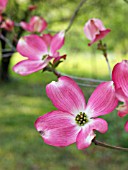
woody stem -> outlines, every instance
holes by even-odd
[[[128,152],[128,148],[126,148],[115,146],[110,145],[99,141],[94,138],[92,142],[96,145],[97,145],[111,149],[120,150]]]

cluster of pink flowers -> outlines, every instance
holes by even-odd
[[[119,105],[118,110],[118,115],[122,117],[128,114],[128,61],[125,60],[120,63],[116,64],[112,72],[112,80],[110,81],[101,83],[94,91],[89,99],[87,104],[82,91],[73,79],[65,76],[60,77],[57,82],[54,81],[46,86],[46,92],[53,104],[58,110],[52,111],[38,118],[35,123],[35,126],[37,130],[41,135],[45,143],[55,146],[62,147],[67,146],[71,144],[76,142],[78,149],[84,149],[90,146],[91,142],[96,136],[95,131],[99,131],[100,133],[104,133],[108,130],[108,126],[107,122],[103,119],[98,117],[109,113],[113,111],[117,106],[119,101],[123,102],[123,105]],[[13,69],[15,72],[21,75],[27,75],[37,71],[44,69],[53,59],[53,63],[65,57],[60,55],[58,51],[64,44],[64,40],[65,34],[63,30],[53,36],[49,34],[44,34],[40,36],[33,34],[26,36],[22,37],[19,41],[17,45],[17,51],[23,56],[28,58],[21,61],[14,66]],[[100,20],[95,18],[88,21],[85,25],[84,30],[85,34],[90,41],[89,46],[90,45],[104,38],[110,31],[110,29],[106,29]],[[31,18],[29,23],[21,22],[21,26],[26,30],[32,32],[42,32],[47,26],[46,21],[42,18],[36,16]],[[125,124],[125,129],[128,133],[128,120]]]
[[[6,8],[8,1],[9,0],[0,0],[0,24],[1,22],[0,27],[2,29],[4,29],[8,31],[12,31],[14,27],[14,23],[11,19],[7,18],[5,19],[2,15],[2,14]]]
[[[17,45],[17,50],[25,59],[16,64],[13,68],[14,71],[19,74],[23,76],[33,73],[37,71],[42,70],[47,67],[49,63],[52,63],[53,65],[62,59],[66,59],[66,55],[64,55],[60,56],[60,53],[57,51],[64,45],[65,33],[66,32],[62,31],[54,35],[48,34],[44,34],[43,32],[47,27],[48,24],[47,23],[44,18],[38,16],[34,16],[30,19],[29,23],[27,23],[23,21],[20,24],[23,29],[27,31],[31,32],[31,35],[25,36],[20,38]],[[40,34],[40,35],[35,34],[37,33]]]
[[[22,37],[19,41],[17,45],[17,51],[23,56],[28,58],[26,59],[21,61],[14,66],[13,69],[15,72],[21,75],[27,75],[32,73],[43,69],[48,65],[51,60],[53,60],[53,63],[61,59],[62,58],[64,58],[64,56],[60,56],[59,52],[57,51],[63,46],[64,42],[64,32],[62,31],[52,36],[49,34],[44,34],[43,36],[39,36],[34,34]]]

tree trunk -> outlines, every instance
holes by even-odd
[[[2,57],[1,60],[0,73],[0,77],[1,81],[3,81],[8,82],[10,78],[9,71],[9,66],[11,55],[7,55],[9,56],[5,57],[6,52],[3,53],[3,49],[4,50],[6,46],[6,42],[1,38],[0,37],[1,43],[2,55],[1,53]],[[6,36],[7,31],[3,30],[2,29],[1,33],[5,38]]]
[[[1,80],[6,82],[10,80],[9,69],[9,65],[11,56],[7,57],[2,57],[1,62],[1,69],[0,72],[1,70],[0,75]]]

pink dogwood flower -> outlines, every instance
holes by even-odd
[[[8,1],[9,0],[0,0],[0,14],[4,11],[7,5]]]
[[[3,21],[0,27],[1,28],[2,28],[8,31],[12,31],[14,27],[14,22],[10,19],[5,19],[7,20]]]
[[[63,76],[58,79],[58,83],[54,81],[46,86],[46,92],[48,97],[49,97],[53,104],[58,110],[52,111],[44,115],[39,117],[35,122],[35,127],[42,137],[45,143],[50,145],[59,147],[63,147],[67,146],[76,142],[78,149],[84,149],[90,146],[92,141],[96,135],[94,132],[96,130],[100,132],[100,133],[104,133],[108,130],[108,126],[106,121],[101,118],[96,117],[107,114],[113,111],[116,106],[118,102],[115,96],[115,90],[112,81],[102,83],[95,89],[90,98],[87,105],[82,91],[76,83],[75,81],[68,77]]]
[[[91,41],[88,45],[90,46],[94,43],[102,39],[111,31],[110,29],[106,29],[103,24],[101,20],[96,18],[93,18],[89,20],[88,21],[85,25],[84,28],[84,32],[86,36],[90,41],[91,39]]]
[[[51,34],[43,34],[41,38],[45,41],[46,44],[48,49],[50,49],[50,47],[54,46],[55,49],[53,49],[55,50],[51,49],[51,53],[54,54],[54,58],[56,59],[53,60],[53,64],[54,64],[62,59],[66,59],[66,55],[62,55],[61,57],[59,51],[58,53],[56,49],[61,47],[58,47],[62,44],[60,44],[56,41],[57,39],[56,38],[57,34],[56,33],[53,37]],[[62,43],[64,43],[63,41]],[[62,33],[63,35],[63,32]],[[64,42],[64,39],[63,40]]]
[[[25,30],[29,31],[30,32],[39,32],[40,33],[45,30],[47,26],[47,22],[41,17],[37,16],[33,16],[30,20],[30,22],[29,23],[23,22],[25,21],[20,22],[21,27]]]
[[[123,60],[123,61],[115,65],[112,72],[112,79],[115,85],[116,91],[116,95],[119,101],[123,102],[123,104],[119,105],[118,109],[117,107],[118,113],[118,115],[121,117],[123,117],[128,114],[128,60]],[[127,127],[125,123],[125,127],[127,130]]]
[[[36,35],[31,35],[23,37],[19,40],[17,46],[17,51],[23,56],[28,58],[25,60],[23,60],[16,64],[13,68],[14,72],[24,76],[35,72],[41,70],[47,66],[51,60],[51,59],[55,59],[57,56],[58,58],[57,51],[63,46],[64,42],[64,33],[65,32],[61,31],[54,36],[50,44],[50,48],[48,45],[42,38]]]

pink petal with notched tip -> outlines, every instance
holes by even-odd
[[[92,141],[96,135],[95,134],[91,128],[90,130],[90,127],[86,125],[84,128],[82,128],[77,137],[76,142],[77,147],[79,150],[86,149],[87,148],[91,145]]]
[[[90,46],[94,43],[104,38],[111,30],[109,29],[105,29],[107,30],[100,31],[100,33],[96,34],[94,39],[88,44]]]
[[[45,43],[39,36],[35,35],[27,35],[29,36],[25,36],[21,38],[18,42],[17,47],[17,51],[22,55],[29,58],[31,60],[42,60],[44,54],[45,56],[48,52],[47,51],[47,47]]]
[[[55,107],[56,107],[60,110],[69,112],[76,115],[77,114],[81,111],[85,110],[86,105],[85,102],[84,95],[82,91],[76,83],[75,81],[68,77],[64,76],[63,76],[58,79],[58,82],[52,81],[54,82],[52,82],[46,86],[46,92],[48,96],[51,100]]]
[[[75,142],[76,142],[76,138],[81,128],[75,124],[75,120],[74,116],[67,112],[57,111],[52,111],[38,118],[35,123],[35,126],[37,130],[41,135],[45,143],[49,144],[49,145],[62,147],[67,146]]]
[[[115,90],[114,86],[112,81],[108,81],[110,82],[106,82],[102,83],[99,85],[97,87],[94,91],[89,99],[86,110],[86,114],[90,117],[96,117],[98,116],[107,114],[113,111],[116,107],[118,103],[118,100],[116,99]]]
[[[126,122],[124,127],[126,132],[128,132],[128,121]]]
[[[100,132],[101,133],[105,133],[108,129],[108,125],[106,121],[100,118],[95,118],[97,119],[90,119],[89,122],[86,123],[84,127],[82,127],[82,129],[79,133],[77,137],[77,145],[78,149],[84,149],[90,146],[92,141],[96,135],[95,136],[94,130],[96,130]]]
[[[58,33],[52,38],[52,40],[50,46],[50,54],[51,56],[54,55],[55,52],[61,48],[64,44],[64,39],[65,33],[66,32],[62,31]]]
[[[15,65],[14,64],[13,71],[16,72],[18,74],[23,75],[21,76],[25,76],[38,71],[41,70],[46,67],[50,60],[51,59],[46,59],[44,60],[36,60],[38,61],[34,60],[25,60],[21,61]]]
[[[122,62],[115,65],[112,72],[112,79],[114,82],[116,89],[121,88],[125,95],[128,97],[128,60],[123,60]]]
[[[99,131],[101,133],[105,133],[108,129],[108,125],[106,121],[104,119],[100,118],[94,118],[96,119],[91,119],[89,123],[89,125],[91,129]]]

